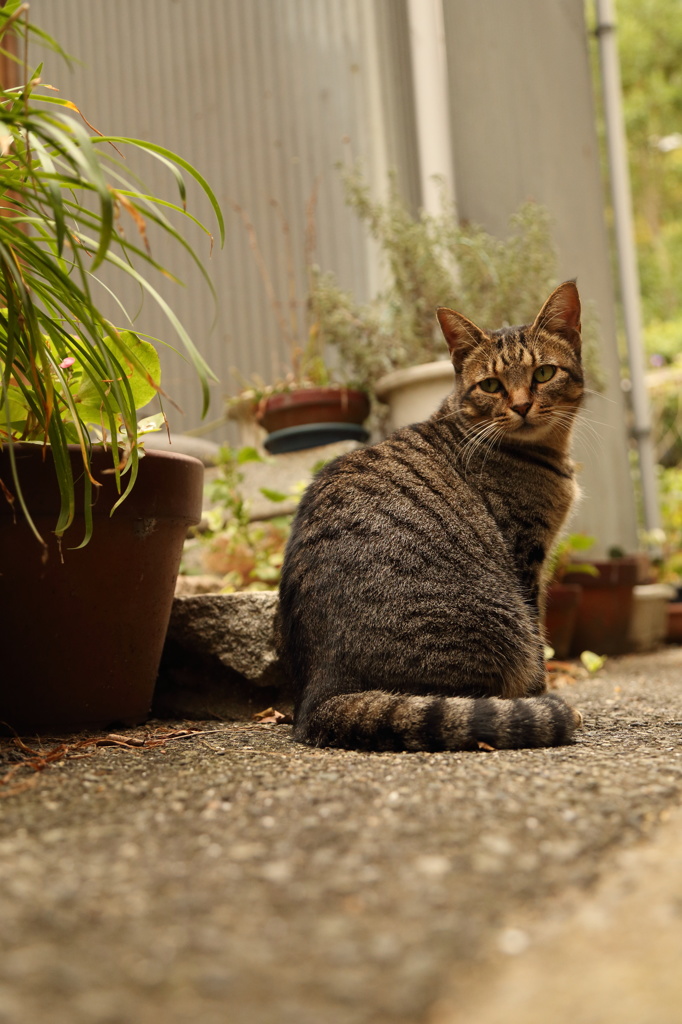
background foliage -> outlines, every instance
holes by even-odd
[[[648,350],[654,356],[658,348],[667,360],[682,352],[682,0],[617,0],[618,32],[624,111],[628,141],[639,263]]]

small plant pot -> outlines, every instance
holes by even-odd
[[[582,590],[570,656],[579,656],[582,651],[591,650],[598,654],[612,656],[627,653],[630,649],[629,633],[633,604],[633,592],[638,576],[638,562],[634,557],[601,561],[590,561],[597,571],[597,575],[593,576],[586,573],[565,573],[564,582],[578,584]]]
[[[640,584],[634,587],[632,613],[629,631],[629,647],[631,651],[643,652],[653,650],[665,641],[668,630],[668,611],[671,599],[675,594],[675,589],[668,584],[655,583],[651,584]]]
[[[673,601],[668,604],[667,613],[667,619],[666,642],[678,644],[682,644],[682,601]]]
[[[326,423],[339,423],[362,424],[369,414],[370,406],[367,394],[363,391],[338,387],[326,387],[322,388],[303,388],[269,396],[260,405],[255,418],[269,433],[300,425]]]
[[[130,495],[110,517],[110,511],[118,498],[113,474],[103,472],[112,466],[110,453],[93,451],[93,476],[101,482],[93,512],[94,527],[91,541],[84,548],[74,549],[83,539],[84,525],[79,515],[64,536],[60,547],[53,533],[59,507],[59,493],[50,449],[30,444],[16,446],[20,482],[30,511],[47,544],[47,559],[20,512],[14,515],[7,501],[0,495],[0,603],[3,619],[2,672],[0,676],[0,720],[4,731],[49,734],[140,723],[148,716],[174,594],[174,588],[187,529],[201,519],[203,467],[197,458],[165,452],[150,452],[140,460],[138,478]],[[7,447],[0,454],[0,480],[13,490]],[[75,478],[83,473],[79,449],[69,448]],[[82,503],[82,480],[76,484],[76,511]]]
[[[576,584],[553,583],[548,588],[546,598],[545,623],[545,631],[548,643],[553,649],[557,658],[562,659],[568,658],[570,653],[577,619],[578,609],[582,594],[582,588]]]
[[[256,421],[269,433],[263,445],[271,454],[300,450],[343,440],[367,441],[369,435],[362,425],[369,414],[370,408],[369,398],[365,392],[353,389],[328,387],[330,388],[304,388],[270,396],[261,403],[256,414]]]

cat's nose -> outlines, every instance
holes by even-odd
[[[524,402],[515,404],[510,408],[521,416],[525,418],[525,417],[530,409],[532,404],[531,402]]]

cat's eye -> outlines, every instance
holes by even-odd
[[[492,394],[499,392],[502,388],[501,382],[496,378],[487,378],[480,382],[479,381],[479,386],[484,392]]]
[[[556,372],[556,367],[552,365],[547,364],[539,367],[534,371],[533,377],[534,381],[542,383],[546,382],[553,378]]]

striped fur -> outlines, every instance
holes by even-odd
[[[580,354],[580,306],[576,286],[570,281],[554,291],[532,325],[486,333],[451,309],[437,312],[456,371],[455,390],[428,421],[398,431],[382,443],[341,457],[317,475],[301,501],[285,557],[280,592],[283,643],[297,685],[294,738],[313,745],[385,750],[454,750],[548,746],[570,742],[581,716],[558,697],[546,694],[541,619],[544,562],[573,501],[576,488],[569,453],[571,427],[582,397]]]

